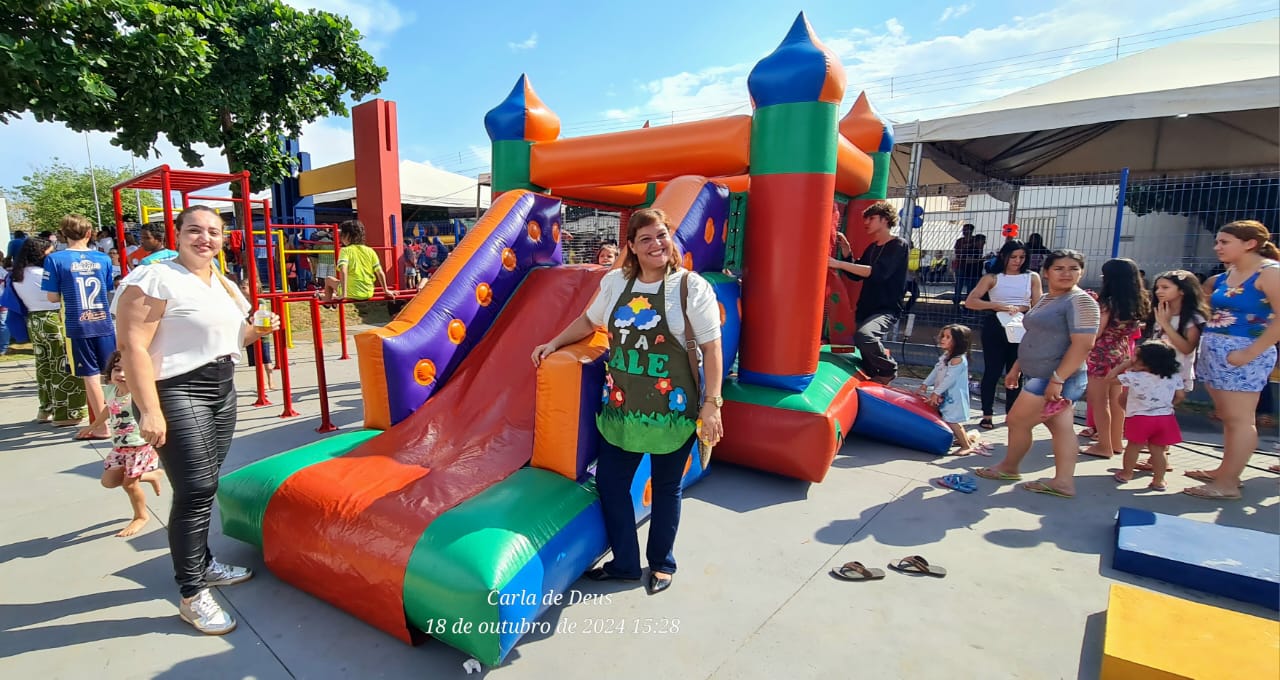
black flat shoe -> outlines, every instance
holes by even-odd
[[[612,580],[633,581],[639,581],[639,577],[633,578],[629,578],[617,576],[610,573],[603,567],[598,567],[587,571],[584,575],[587,579],[599,582]]]
[[[655,595],[667,589],[671,586],[673,579],[670,575],[667,579],[661,579],[654,575],[651,575],[647,584],[647,590],[650,595]]]

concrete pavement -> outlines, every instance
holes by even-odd
[[[1116,580],[1276,620],[1275,612],[1110,570],[1113,515],[1120,504],[1276,533],[1280,530],[1277,476],[1263,471],[1275,459],[1256,456],[1240,503],[1201,502],[1173,492],[1190,484],[1179,472],[1215,464],[1213,446],[1190,445],[1176,450],[1170,493],[1150,493],[1137,484],[1118,489],[1110,478],[1113,461],[1081,460],[1077,499],[1063,501],[980,480],[977,493],[966,495],[929,486],[929,479],[991,462],[980,458],[936,458],[851,438],[823,484],[809,485],[723,464],[687,493],[677,548],[681,569],[671,590],[652,598],[641,587],[579,582],[575,589],[608,598],[551,610],[546,617],[559,632],[525,637],[500,668],[484,670],[492,678],[968,678],[1093,678],[1099,668],[1108,586]],[[410,648],[273,577],[252,547],[214,532],[210,542],[222,561],[253,566],[258,576],[216,594],[236,614],[241,628],[223,638],[202,636],[178,619],[166,535],[168,492],[149,503],[155,518],[139,536],[114,538],[130,516],[126,497],[97,483],[108,444],[71,442],[72,432],[26,422],[37,410],[31,365],[0,363],[0,455],[6,463],[0,485],[0,674],[12,678],[380,678],[463,677],[464,654],[434,641]],[[279,419],[279,404],[254,409],[251,371],[240,369],[241,417],[226,471],[318,438],[315,372],[307,350],[292,352],[299,418]],[[914,578],[891,572],[883,581],[846,584],[827,575],[831,568],[853,559],[878,568],[912,553],[949,568],[946,579]],[[327,364],[335,422],[347,429],[359,426],[361,415],[356,362],[331,359]],[[1032,480],[1051,467],[1047,434],[1041,431],[1024,475]],[[1187,439],[1212,444],[1220,435],[1188,425]],[[1002,442],[1002,428],[987,437]]]

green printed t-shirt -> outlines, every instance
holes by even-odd
[[[364,245],[352,245],[341,248],[337,267],[345,267],[345,276],[347,280],[347,296],[352,299],[370,299],[374,293],[375,272],[381,265],[378,256],[374,250]]]

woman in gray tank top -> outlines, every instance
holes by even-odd
[[[1020,485],[1024,490],[1067,498],[1075,496],[1074,472],[1077,455],[1077,439],[1074,431],[1072,403],[1083,397],[1087,386],[1086,359],[1095,339],[1100,319],[1099,305],[1078,285],[1084,271],[1084,256],[1074,250],[1054,250],[1046,256],[1043,270],[1046,293],[1023,319],[1025,332],[1017,361],[1006,376],[1006,390],[1017,387],[1019,379],[1026,378],[1022,390],[1007,416],[1008,444],[1005,458],[994,466],[974,471],[979,477],[999,481],[1016,481],[1021,479],[1019,468],[1032,443],[1032,431],[1036,424],[1044,423],[1052,435],[1055,461],[1055,473],[1051,479],[1028,482]]]

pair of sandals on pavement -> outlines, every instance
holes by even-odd
[[[1021,489],[1035,493],[1067,499],[1074,498],[1074,494],[1069,494],[1053,487],[1043,480],[1023,482],[1018,485]],[[1003,482],[1018,482],[1022,481],[1022,475],[1017,473],[1007,473],[992,468],[984,467],[974,471],[975,476],[992,481]]]
[[[947,576],[947,570],[943,567],[930,564],[923,556],[913,555],[901,559],[896,563],[887,564],[888,568],[901,573],[914,576],[930,576],[940,578]],[[880,580],[885,577],[886,572],[877,568],[869,568],[857,561],[852,561],[831,570],[831,576],[846,581],[867,581]]]

